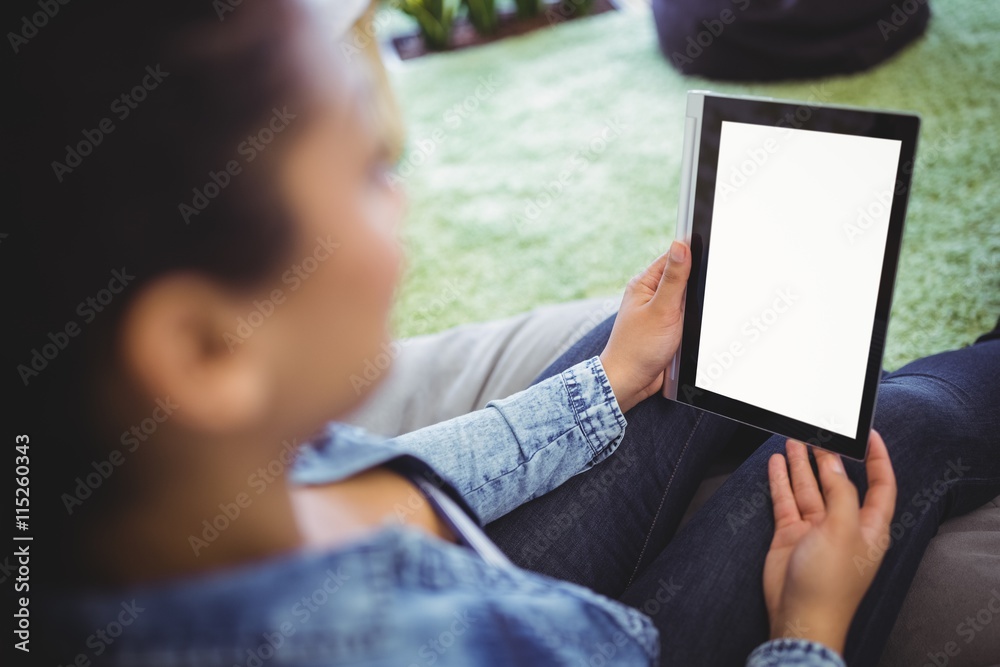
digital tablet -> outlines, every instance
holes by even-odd
[[[682,179],[676,237],[690,244],[693,267],[686,291],[682,343],[668,371],[663,393],[669,398],[856,459],[864,459],[874,411],[919,128],[919,117],[909,114],[690,91],[687,100]]]

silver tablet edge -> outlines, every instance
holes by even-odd
[[[683,241],[690,247],[691,237],[692,216],[695,194],[695,177],[698,166],[698,153],[696,149],[701,129],[705,91],[688,91],[684,136],[682,151],[682,167],[680,181],[675,239]],[[663,394],[666,398],[676,400],[681,350],[679,346],[671,362],[664,381]]]

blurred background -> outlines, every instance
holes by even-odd
[[[713,21],[711,11],[690,30],[692,41],[662,52],[649,0],[567,0],[561,3],[336,0],[348,48],[374,64],[383,82],[383,121],[400,158],[395,183],[408,191],[411,208],[403,234],[410,258],[396,313],[397,334],[409,336],[521,312],[542,304],[618,293],[628,279],[666,248],[674,233],[686,89],[701,89],[917,112],[923,121],[885,361],[890,370],[913,358],[967,343],[994,325],[1000,305],[1000,186],[994,172],[1000,161],[1000,139],[995,118],[1000,107],[998,14],[990,3],[956,0],[935,4],[928,27],[870,70],[787,81],[729,82],[681,74],[677,67],[724,49],[716,31],[730,27]],[[886,14],[891,23],[880,24],[876,39],[890,44],[915,16]],[[722,5],[738,16],[746,0],[727,1]]]

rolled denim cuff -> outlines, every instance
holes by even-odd
[[[784,638],[769,641],[757,647],[750,655],[745,667],[845,667],[845,663],[841,656],[826,646],[817,642],[798,638]]]
[[[611,454],[623,437],[627,421],[620,409],[599,357],[594,356],[581,364],[577,364],[563,372],[561,376],[569,398],[569,403],[574,412],[577,423],[591,448],[593,455],[589,465],[597,464]]]

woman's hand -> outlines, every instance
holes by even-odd
[[[817,641],[842,654],[851,621],[881,562],[888,540],[896,499],[896,482],[886,447],[880,435],[871,430],[867,463],[868,488],[863,506],[859,507],[858,490],[847,476],[838,455],[814,449],[822,490],[818,486],[811,467],[806,446],[799,441],[788,440],[786,445],[791,481],[783,458],[779,453],[771,456],[768,469],[775,521],[775,532],[763,571],[764,594],[770,620],[772,638],[793,636]]]
[[[666,369],[679,345],[681,338],[683,319],[684,292],[690,271],[690,252],[685,244],[675,241],[668,252],[660,257],[642,273],[634,277],[628,284],[609,340],[600,358],[620,408],[624,412],[662,388]]]

